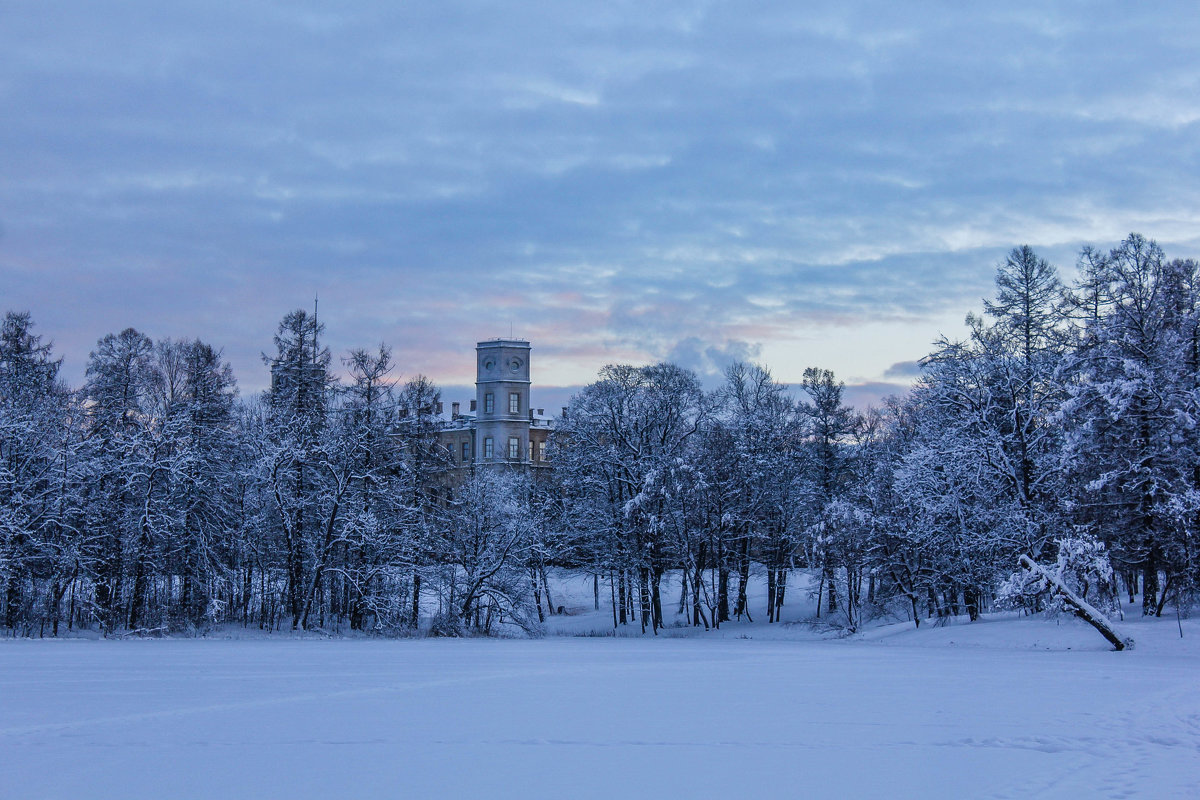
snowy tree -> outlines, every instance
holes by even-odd
[[[445,520],[445,499],[449,492],[448,475],[452,468],[451,457],[439,440],[440,420],[437,411],[441,396],[440,388],[425,376],[418,374],[404,383],[398,401],[400,416],[394,430],[402,449],[404,469],[402,484],[405,507],[404,525],[410,557],[411,571],[409,624],[415,628],[420,621],[422,586],[427,573],[437,573],[441,556],[438,550],[438,537]]]
[[[1062,528],[1061,427],[1053,422],[1065,395],[1059,371],[1066,348],[1062,292],[1054,267],[1026,247],[1015,248],[997,270],[997,297],[984,305],[993,322],[968,314],[969,337],[960,343],[941,338],[924,362],[922,378],[909,400],[913,436],[897,473],[898,486],[907,503],[907,517],[915,527],[911,541],[923,555],[919,560],[932,573],[925,590],[938,614],[957,614],[960,595],[970,617],[977,617],[984,596],[997,578],[1008,572],[1020,552],[1039,558]]]
[[[349,614],[351,629],[364,629],[369,616],[378,628],[394,625],[403,615],[400,603],[395,602],[413,565],[412,539],[406,526],[409,520],[406,490],[409,477],[400,440],[395,436],[396,406],[391,376],[393,365],[390,349],[381,344],[377,351],[353,350],[344,361],[351,379],[338,410],[342,436],[348,440],[347,456],[352,473],[344,535],[333,558],[336,568],[331,570],[331,614]]]
[[[804,417],[809,496],[807,518],[809,535],[807,562],[821,569],[821,585],[826,589],[826,608],[831,612],[838,610],[838,568],[845,569],[848,580],[843,601],[860,581],[862,572],[861,549],[847,526],[847,507],[843,505],[843,497],[854,478],[855,447],[853,442],[860,421],[854,411],[842,402],[843,384],[835,381],[832,371],[809,367],[804,373],[802,387],[809,399],[800,406]],[[820,611],[820,588],[818,594],[818,615]]]
[[[198,340],[180,342],[165,340],[157,344],[158,364],[164,378],[158,403],[161,413],[168,483],[165,515],[169,518],[167,572],[180,576],[179,610],[171,613],[195,627],[207,619],[218,620],[222,608],[227,609],[232,595],[230,570],[234,505],[232,465],[236,462],[233,411],[236,388],[231,368],[214,347]]]
[[[562,471],[565,490],[574,510],[573,528],[588,532],[604,555],[616,595],[616,625],[640,615],[643,632],[648,624],[655,632],[662,623],[661,577],[673,561],[668,542],[661,536],[662,495],[654,490],[654,478],[684,453],[709,411],[695,375],[670,363],[643,367],[620,365],[604,367],[598,380],[574,397],[556,433],[555,468]]]
[[[755,551],[767,570],[768,592],[766,614],[768,621],[775,621],[784,602],[788,571],[793,564],[799,531],[807,518],[810,483],[804,469],[810,454],[805,447],[802,410],[786,395],[786,387],[776,382],[768,369],[759,366],[736,363],[728,368],[722,396],[721,422],[732,441],[728,473],[734,500],[719,517],[732,523],[734,533],[733,542],[738,578],[734,615],[749,614],[746,598],[751,556]]]
[[[154,364],[154,345],[147,336],[131,328],[103,337],[89,358],[84,389],[88,414],[88,432],[85,444],[86,473],[83,493],[86,560],[94,586],[95,609],[107,633],[128,622],[127,611],[136,626],[141,607],[147,558],[151,558],[152,499],[159,474],[158,455],[151,436],[151,402],[162,376]]]
[[[977,356],[990,360],[989,369],[994,372],[995,394],[1003,415],[995,435],[1002,437],[1006,477],[1029,532],[1026,550],[1035,552],[1046,534],[1046,506],[1058,492],[1059,471],[1054,456],[1061,440],[1050,420],[1064,397],[1057,371],[1065,354],[1063,301],[1064,291],[1055,267],[1036,255],[1028,245],[1015,248],[998,270],[996,279],[997,291],[995,302],[985,301],[985,309],[996,322],[989,331],[972,319]]]
[[[2,617],[4,626],[15,631],[21,623],[49,615],[56,630],[59,603],[78,562],[71,543],[68,475],[74,447],[70,421],[76,410],[65,387],[57,379],[60,361],[52,356],[52,347],[35,334],[29,312],[8,312],[0,328],[0,568]],[[38,604],[37,582],[48,581],[46,604]]]
[[[755,449],[747,446],[726,390],[716,396],[717,410],[702,427],[694,443],[691,462],[696,467],[695,486],[698,518],[693,521],[688,537],[679,547],[691,592],[691,621],[695,626],[707,622],[716,628],[736,615],[751,614],[745,591],[749,580],[754,543],[749,511],[756,505],[747,494],[745,464]],[[731,579],[734,575],[739,579],[731,608]],[[767,477],[764,471],[755,474],[759,477]],[[703,613],[705,606],[708,611],[706,620]]]
[[[448,506],[440,550],[444,555],[448,578],[443,589],[443,613],[435,625],[435,632],[491,632],[498,626],[511,622],[527,632],[535,630],[529,582],[526,577],[533,541],[532,483],[527,476],[502,465],[480,469],[459,486]]]
[[[283,317],[275,337],[276,355],[264,358],[271,368],[271,387],[267,395],[269,448],[264,455],[262,474],[273,496],[277,527],[282,539],[285,564],[287,606],[293,630],[308,616],[310,584],[317,573],[312,566],[321,556],[321,539],[329,529],[330,519],[340,508],[340,499],[330,498],[325,471],[319,466],[329,463],[325,437],[330,387],[328,350],[318,343],[323,328],[314,317],[299,309]]]
[[[1176,563],[1171,554],[1191,552],[1191,523],[1198,507],[1195,478],[1196,378],[1188,370],[1194,344],[1192,278],[1178,265],[1169,264],[1157,244],[1134,233],[1102,258],[1093,256],[1080,293],[1110,298],[1102,313],[1086,320],[1081,345],[1068,366],[1073,378],[1059,421],[1066,429],[1065,465],[1081,491],[1076,497],[1076,521],[1108,546],[1121,568],[1142,572],[1143,613],[1160,613],[1166,592],[1160,597],[1160,571],[1186,579],[1186,559]]]

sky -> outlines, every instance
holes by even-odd
[[[246,395],[264,388],[270,376],[261,359],[282,316],[319,296],[327,343],[337,356],[354,347],[392,346],[400,378],[426,373],[459,400],[473,380],[473,343],[503,335],[531,340],[535,404],[556,408],[607,363],[674,360],[713,382],[733,359],[763,362],[782,382],[797,383],[807,365],[833,369],[855,403],[905,389],[934,338],[963,335],[962,317],[990,294],[996,266],[1013,246],[1029,243],[1070,277],[1081,245],[1110,247],[1133,230],[1157,240],[1171,257],[1200,255],[1200,14],[1188,3],[1026,3],[438,2],[25,2],[0,4],[0,310],[27,310],[64,360],[63,376],[77,385],[97,338],[132,325],[154,338],[201,338],[224,350]]]

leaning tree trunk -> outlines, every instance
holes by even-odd
[[[1026,555],[1021,555],[1019,562],[1022,567],[1041,583],[1042,587],[1053,595],[1061,596],[1065,604],[1078,616],[1086,621],[1099,631],[1113,646],[1116,651],[1134,648],[1133,638],[1122,638],[1113,627],[1111,623],[1104,615],[1073,592],[1060,581],[1046,572]]]

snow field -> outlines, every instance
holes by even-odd
[[[1186,622],[1182,641],[1172,619],[1130,624],[1138,650],[1112,653],[1092,630],[1068,620],[993,619],[970,625],[879,628],[876,641],[775,641],[729,638],[478,640],[322,640],[9,641],[0,646],[0,798],[167,797],[327,798],[332,797],[623,798],[793,796],[833,797],[1194,797],[1200,782],[1200,692],[1197,688],[1199,626]]]

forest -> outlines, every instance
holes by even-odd
[[[58,376],[61,362],[25,310],[7,312],[0,335],[0,625],[11,636],[56,636],[83,629],[114,635],[196,634],[223,625],[400,635],[537,634],[546,615],[557,613],[548,568],[579,570],[613,603],[613,624],[655,634],[672,615],[707,629],[746,615],[776,620],[799,570],[812,576],[820,624],[852,632],[874,619],[935,620],[1005,608],[1042,609],[1049,601],[1021,577],[1017,559],[1027,555],[1102,610],[1139,597],[1143,614],[1190,610],[1200,581],[1200,269],[1193,259],[1169,259],[1154,241],[1133,233],[1112,249],[1083,248],[1070,284],[1029,246],[1016,247],[997,268],[994,295],[968,321],[963,339],[934,341],[911,391],[868,410],[849,408],[833,371],[810,367],[797,387],[782,385],[765,366],[735,362],[711,391],[691,371],[669,363],[606,366],[554,423],[549,470],[459,469],[438,440],[440,389],[421,375],[400,382],[388,347],[350,351],[336,369],[315,316],[296,310],[281,319],[270,356],[271,388],[243,398],[219,349],[199,340],[153,340],[133,328],[101,337],[89,357],[83,386],[70,387]],[[767,607],[749,607],[746,588],[753,575],[767,582]],[[681,594],[666,598],[660,588],[667,573],[681,577]]]

